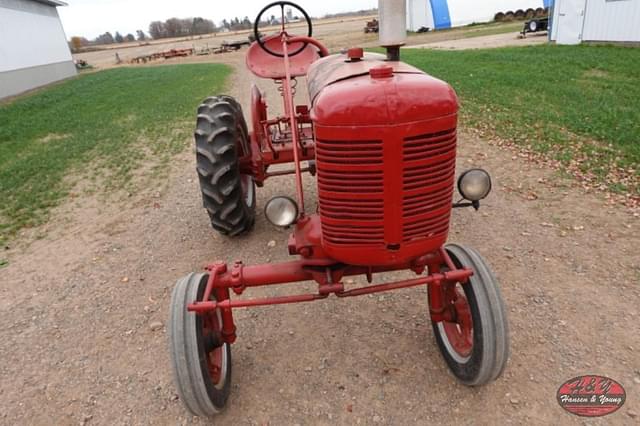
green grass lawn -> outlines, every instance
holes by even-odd
[[[466,27],[463,37],[466,38],[494,35],[510,33],[520,32],[524,26],[524,21],[514,21],[516,22],[495,23],[491,23],[484,25],[470,26]]]
[[[188,146],[195,121],[195,110],[201,100],[210,95],[220,93],[230,69],[218,64],[181,65],[114,69],[85,75],[0,106],[0,243],[7,240],[21,229],[43,223],[52,207],[57,206],[79,180],[93,182],[94,190],[105,191],[128,188],[134,176],[161,170],[174,154]]]
[[[416,40],[419,40],[418,44],[468,38],[509,33],[517,33],[521,31],[524,25],[524,21],[514,21],[512,22],[495,22],[472,24],[466,26],[427,32],[427,33],[408,32],[408,40],[409,44],[416,44]]]
[[[493,135],[530,147],[560,160],[569,166],[594,173],[599,181],[609,185],[611,189],[639,194],[640,165],[640,49],[609,46],[566,46],[545,45],[537,46],[478,50],[448,51],[402,49],[403,60],[416,66],[437,77],[447,81],[455,88],[461,99],[461,119],[463,125],[484,129]],[[631,182],[617,180],[616,175],[622,170],[632,177]]]

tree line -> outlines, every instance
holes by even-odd
[[[101,45],[118,43],[140,41],[146,41],[149,37],[141,30],[137,30],[135,36],[131,33],[124,35],[117,31],[113,34],[110,32],[106,32],[91,40],[84,37],[75,36],[71,37],[69,44],[72,51],[76,52],[85,47],[96,45]]]
[[[235,31],[251,29],[253,25],[252,21],[246,16],[242,19],[237,17],[229,20],[225,19],[217,26],[212,20],[199,17],[182,19],[178,18],[171,18],[164,21],[154,21],[149,24],[148,33],[146,33],[142,30],[137,30],[135,35],[130,33],[124,35],[117,31],[114,33],[106,32],[91,40],[84,37],[76,36],[72,37],[69,44],[73,51],[77,51],[85,47],[96,45],[100,45],[138,41],[143,42],[149,39],[157,39],[201,35],[224,31]]]
[[[241,19],[237,17],[229,20],[224,19],[217,26],[212,20],[199,17],[182,19],[173,17],[164,21],[154,21],[149,24],[148,34],[141,30],[137,30],[135,35],[131,33],[124,35],[117,31],[113,34],[110,32],[106,32],[91,40],[84,37],[75,36],[71,38],[69,44],[72,51],[76,52],[83,48],[92,46],[137,41],[143,42],[149,39],[156,39],[202,35],[218,32],[248,30],[253,28],[253,22],[246,16]],[[264,25],[270,25],[277,24],[280,20],[274,15],[264,18]],[[293,16],[290,12],[288,19],[299,20],[299,16]]]

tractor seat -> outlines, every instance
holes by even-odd
[[[263,50],[257,42],[253,42],[246,54],[246,65],[252,73],[261,78],[281,79],[285,78],[284,62],[284,58],[275,56]],[[316,48],[309,43],[302,51],[295,55],[289,57],[291,77],[305,76],[308,69],[311,64],[321,57]],[[277,34],[265,38],[264,42],[267,47],[274,52],[279,53],[283,53],[280,36],[281,35]],[[302,46],[302,43],[293,43],[289,45],[289,51],[294,52]]]

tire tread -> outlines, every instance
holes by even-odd
[[[450,363],[456,363],[445,356],[445,359],[456,376],[465,384],[471,386],[480,386],[495,380],[504,372],[509,356],[509,333],[506,313],[500,290],[498,281],[488,265],[482,257],[476,250],[456,244],[447,244],[446,249],[465,267],[470,267],[474,272],[470,282],[462,286],[473,285],[472,289],[482,323],[482,349],[478,369],[472,377],[460,377]],[[438,331],[435,323],[433,323],[437,342],[444,356],[446,350]]]
[[[200,417],[211,417],[220,412],[224,407],[230,390],[231,370],[231,354],[227,345],[228,372],[227,385],[222,391],[222,402],[219,406],[211,400],[200,365],[200,354],[197,342],[196,314],[188,311],[185,306],[198,299],[202,286],[206,284],[208,274],[198,273],[191,273],[177,281],[172,293],[168,329],[169,345],[173,376],[179,398],[191,413]]]
[[[194,134],[196,149],[197,169],[203,204],[209,215],[212,228],[224,235],[233,236],[242,234],[251,230],[255,221],[255,195],[249,206],[246,201],[242,189],[238,163],[239,154],[238,141],[248,145],[248,133],[240,104],[230,96],[223,95],[206,98],[198,108],[197,122]]]

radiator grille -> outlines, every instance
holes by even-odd
[[[396,153],[402,160],[400,193],[396,199],[398,211],[394,214],[400,221],[385,218],[384,188],[386,173],[399,173],[390,164],[386,170],[383,154],[383,142],[379,140],[363,141],[347,141],[317,140],[315,148],[318,172],[319,207],[324,241],[333,245],[348,246],[383,246],[397,241],[385,241],[385,228],[395,228],[403,243],[422,240],[447,235],[455,173],[456,129],[410,137],[402,140],[401,152]]]
[[[383,189],[384,183],[382,141],[340,141],[316,140],[317,175],[318,183],[320,212],[323,218],[322,223],[323,236],[326,241],[336,245],[375,245],[384,243],[384,212]]]
[[[416,239],[429,238],[446,234],[449,226],[449,217],[455,173],[456,130],[451,130],[406,138],[403,143],[403,161],[404,165],[403,180],[403,243]]]

